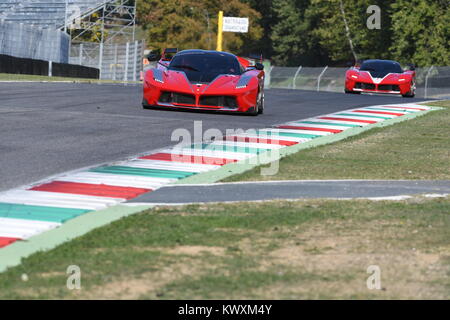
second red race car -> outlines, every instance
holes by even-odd
[[[214,51],[198,50],[186,50],[176,53],[176,49],[166,49],[156,68],[146,71],[144,79],[143,98],[143,108],[179,108],[201,110],[235,112],[256,115],[263,113],[264,109],[264,68],[262,63],[238,57],[230,53]]]
[[[416,73],[412,66],[407,70],[403,70],[399,63],[391,60],[366,60],[359,66],[352,67],[346,72],[345,89],[345,93],[351,93],[358,94],[362,92],[373,93],[396,94],[405,97],[414,97],[416,89],[415,81]]]

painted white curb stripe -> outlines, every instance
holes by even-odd
[[[275,134],[277,133],[275,132],[286,133],[290,133],[305,134],[321,136],[324,136],[332,134],[333,133],[323,131],[305,130],[285,129],[273,128],[275,129],[262,129],[261,132],[272,132]]]
[[[337,126],[321,124],[311,124],[299,122],[290,122],[292,123],[288,123],[288,125],[298,126],[305,127],[321,128],[328,129],[334,129],[343,130],[350,129],[350,127]]]
[[[59,178],[57,179],[62,181],[82,183],[98,184],[102,184],[114,186],[132,187],[152,189],[157,188],[165,184],[175,181],[177,179],[159,178],[143,177],[139,176],[125,175],[107,174],[92,172],[83,172]]]
[[[4,236],[8,235],[14,238],[26,239],[32,236],[40,233],[46,231],[53,229],[60,226],[60,223],[38,221],[21,219],[7,218],[0,218],[0,236]]]
[[[394,118],[399,117],[395,115],[381,114],[377,114],[366,112],[360,112],[350,111],[350,113],[354,113],[356,115],[368,116],[372,117],[377,117],[392,118],[390,119]],[[357,110],[361,110],[363,109],[359,109]]]
[[[214,145],[223,145],[227,146],[246,147],[250,148],[271,149],[279,149],[285,146],[279,145],[261,143],[246,142],[240,141],[242,142],[231,141],[225,140],[227,141],[220,140],[215,142],[211,144]]]
[[[175,154],[187,156],[187,155],[198,156],[213,157],[230,159],[239,160],[243,160],[255,156],[252,154],[241,153],[233,152],[229,152],[215,151],[198,149],[180,148],[173,148],[175,149],[170,149],[159,151],[165,153]]]
[[[305,142],[310,140],[312,139],[304,138],[291,137],[274,135],[258,134],[241,134],[237,135],[233,135],[228,137],[238,137],[255,139],[259,139],[274,140],[288,141],[295,142],[300,142],[298,143]]]
[[[94,210],[102,209],[123,201],[126,199],[116,198],[96,197],[92,196],[61,193],[57,193],[42,191],[37,191],[25,190],[23,191],[13,191],[0,195],[0,202],[6,202],[10,203],[46,206],[66,208],[72,208]]]
[[[125,164],[127,167],[131,167],[151,169],[171,170],[175,171],[196,172],[204,172],[220,168],[220,166],[209,165],[195,164],[186,164],[174,162],[161,161],[145,160],[135,160],[129,162]]]
[[[358,117],[355,117],[351,115],[344,115],[330,114],[332,115],[321,116],[324,117],[342,118],[346,119],[363,120],[365,120],[377,122],[381,122],[387,120],[385,119],[377,118],[365,117],[362,115]]]
[[[304,120],[302,121],[307,121],[322,122],[329,123],[344,124],[348,124],[360,126],[364,126],[371,125],[368,123],[358,123],[349,121],[341,120],[331,120],[323,119],[309,118],[311,119]]]

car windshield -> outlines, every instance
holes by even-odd
[[[371,77],[381,78],[385,77],[387,74],[392,73],[403,73],[403,71],[399,63],[398,63],[394,61],[365,61],[361,66],[360,71],[368,71],[373,76]]]
[[[168,68],[170,70],[183,71],[191,83],[209,83],[214,80],[217,76],[226,74],[237,75],[241,74],[241,69],[238,60],[233,56],[227,54],[217,53],[211,53],[197,52],[193,53],[182,53],[175,56],[172,60]]]

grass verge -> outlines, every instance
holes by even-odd
[[[80,83],[125,83],[124,81],[104,80],[88,79],[80,78],[58,77],[39,76],[37,75],[15,74],[10,74],[0,73],[0,81],[21,81],[52,82],[59,82],[63,81],[66,82],[68,81]],[[133,83],[137,84],[141,82],[137,81],[127,81],[126,83]]]
[[[0,299],[90,299],[94,298],[143,299],[411,299],[450,299],[450,198],[428,199],[419,197],[403,201],[389,202],[317,200],[229,204],[155,208],[117,221],[49,251],[37,253],[25,259],[21,265],[0,274]],[[67,276],[66,271],[69,265],[78,265],[81,270],[81,290],[68,290],[66,286]],[[381,269],[382,290],[368,290],[366,284],[369,265],[378,265]],[[29,277],[26,282],[21,279],[24,273]]]
[[[450,127],[450,100],[428,103],[426,105],[443,107],[447,109],[429,113],[423,116],[387,127],[372,129],[361,134],[332,144],[305,150],[281,159],[279,163],[279,170],[277,174],[270,176],[264,176],[260,174],[261,168],[257,167],[247,172],[224,179],[225,182],[238,181],[289,180],[324,179],[450,179],[450,141],[449,137]]]

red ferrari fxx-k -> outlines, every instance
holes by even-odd
[[[264,68],[261,62],[252,63],[251,59],[247,59],[224,52],[200,50],[186,50],[178,52],[174,49],[166,49],[156,68],[150,69],[145,73],[143,91],[143,108],[178,108],[234,112],[239,112],[256,115],[264,112]]]
[[[362,92],[375,93],[396,94],[401,95],[404,97],[414,97],[416,88],[415,81],[416,74],[413,66],[408,69],[410,70],[403,70],[398,62],[387,60],[366,60],[359,66],[352,67],[346,72],[345,89],[345,93],[351,93],[358,94]]]

